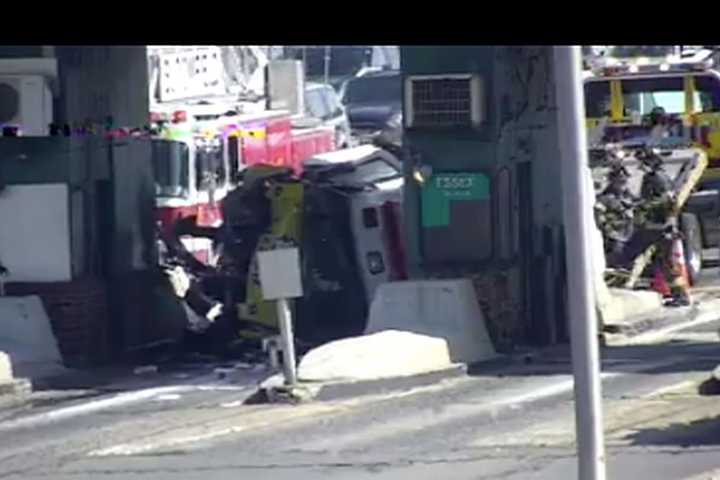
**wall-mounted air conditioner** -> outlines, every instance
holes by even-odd
[[[478,127],[484,122],[486,105],[482,79],[478,74],[440,74],[431,75],[408,76],[405,80],[405,92],[404,113],[406,127],[429,128]]]
[[[53,97],[46,77],[38,74],[26,75],[13,75],[0,73],[0,127],[11,126],[19,127],[22,136],[45,136],[49,134],[49,126],[53,121]]]

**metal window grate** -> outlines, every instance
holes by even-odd
[[[412,114],[410,120],[410,125],[418,127],[445,127],[474,126],[479,123],[479,86],[477,79],[468,75],[460,77],[422,77],[410,78]]]

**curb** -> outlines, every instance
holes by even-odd
[[[709,471],[690,477],[685,477],[685,480],[720,480],[720,469],[714,469],[716,470]]]
[[[297,403],[311,401],[333,401],[371,395],[377,395],[405,391],[415,388],[431,385],[441,381],[466,376],[468,367],[464,364],[458,364],[441,370],[409,376],[384,378],[375,380],[343,381],[322,383],[316,382],[302,382],[294,387],[276,386],[266,387],[260,387],[256,393],[246,401],[246,404],[273,403]]]
[[[11,408],[19,405],[25,402],[32,392],[32,384],[29,379],[20,378],[4,384],[0,384],[0,409]]]
[[[690,307],[682,307],[671,309],[666,307],[656,315],[639,317],[626,323],[605,325],[601,332],[606,346],[622,346],[655,341],[674,331],[720,319],[720,300],[712,300],[696,304]]]

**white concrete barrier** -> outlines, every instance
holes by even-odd
[[[449,280],[434,280],[391,282],[378,286],[371,306],[366,333],[374,333],[386,330],[395,330],[406,331],[446,339],[450,355],[452,362],[472,363],[496,357],[496,353],[488,333],[484,316],[480,308],[472,282],[468,279],[451,279]]]
[[[14,378],[9,356],[5,352],[0,351],[0,385],[7,384],[12,382]]]
[[[62,358],[48,317],[43,306],[41,299],[37,296],[27,296],[25,297],[0,297],[0,351],[6,352],[10,357],[15,375],[23,377],[35,377],[59,371],[62,367]]]
[[[452,366],[447,343],[444,339],[400,331],[389,330],[373,334],[334,341],[311,350],[302,359],[298,368],[298,377],[301,381],[322,382],[347,380],[352,381],[375,380],[416,375],[439,371]]]
[[[617,288],[613,288],[608,290],[611,300],[606,304],[601,306],[604,325],[622,324],[622,323],[661,312],[663,306],[662,297],[657,293],[653,291],[648,291],[632,290]]]

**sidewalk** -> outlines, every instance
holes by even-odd
[[[694,294],[694,305],[687,307],[662,307],[639,316],[629,316],[623,319],[615,320],[611,323],[606,323],[601,334],[606,346],[622,346],[655,342],[674,331],[720,319],[720,299],[715,291],[705,293]]]
[[[712,471],[705,472],[701,474],[697,475],[684,479],[685,480],[720,480],[720,468]]]

